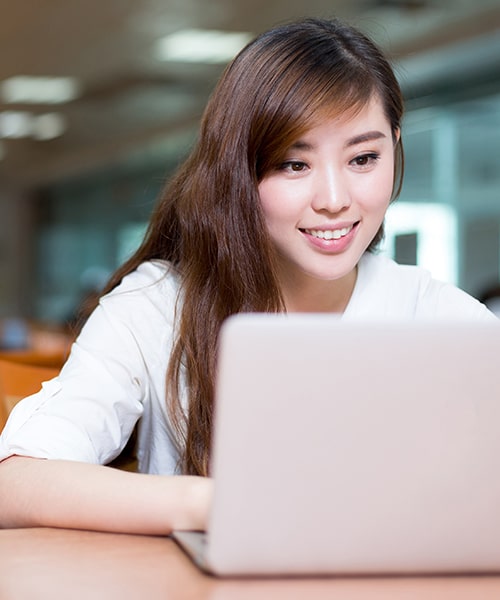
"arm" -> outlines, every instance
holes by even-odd
[[[14,456],[0,463],[0,528],[46,526],[143,534],[168,534],[174,529],[205,529],[212,489],[212,480],[200,477],[147,475],[122,471],[103,466],[70,461],[50,460]]]
[[[168,418],[160,407],[165,401],[165,375],[172,335],[172,306],[176,300],[175,286],[158,267],[147,263],[104,300],[85,324],[59,377],[45,384],[40,392],[20,402],[13,411],[0,437],[0,475],[0,527],[52,526],[138,533],[167,533],[173,528],[200,528],[204,526],[210,495],[210,480],[173,475],[178,456]],[[140,417],[144,426],[141,453],[145,468],[149,468],[150,445],[154,446],[156,462],[153,471],[167,474],[163,476],[122,472],[103,466],[119,454]]]

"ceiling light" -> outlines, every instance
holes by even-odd
[[[156,55],[160,60],[180,62],[203,63],[225,63],[232,59],[252,38],[252,34],[245,32],[230,32],[214,30],[190,29],[184,29],[158,40],[156,48]]]
[[[58,137],[62,135],[66,129],[65,121],[62,115],[58,113],[49,113],[35,116],[32,122],[32,134],[33,138],[42,141],[50,140]]]
[[[79,92],[79,86],[75,78],[67,77],[43,77],[21,76],[15,76],[0,82],[0,94],[4,102],[9,103],[20,103],[53,104],[65,103],[72,100],[78,96]]]
[[[61,114],[55,113],[50,113],[39,115],[34,115],[30,112],[18,111],[5,111],[0,113],[0,138],[16,139],[30,137],[42,141],[53,139],[63,134],[66,128],[65,120]]]
[[[18,111],[6,111],[0,113],[0,137],[13,139],[26,137],[31,135],[33,115],[31,113]]]

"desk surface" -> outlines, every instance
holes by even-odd
[[[450,577],[369,578],[251,579],[222,580],[201,574],[191,563],[173,541],[168,538],[111,534],[51,529],[0,530],[0,600],[55,600],[71,598],[71,600],[155,599],[184,600],[282,600],[320,600],[334,598],[338,600],[409,600],[476,599],[487,600],[500,597],[500,576]]]

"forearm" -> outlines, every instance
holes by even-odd
[[[16,527],[49,526],[133,533],[156,534],[166,534],[175,528],[204,528],[210,499],[211,485],[209,480],[193,477],[146,475],[121,471],[107,467],[67,461],[45,460],[20,457],[13,457],[0,464],[0,527]]]

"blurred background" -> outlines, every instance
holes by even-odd
[[[160,188],[185,156],[197,134],[199,119],[207,98],[227,61],[253,36],[277,23],[301,16],[340,16],[371,35],[390,55],[405,93],[407,109],[403,132],[407,160],[406,179],[401,197],[389,211],[384,251],[401,262],[422,265],[439,278],[453,282],[479,298],[499,283],[500,265],[500,0],[138,0],[0,0],[0,347],[60,350],[70,335],[67,327],[84,299],[99,291],[109,274],[133,251],[140,241]]]

